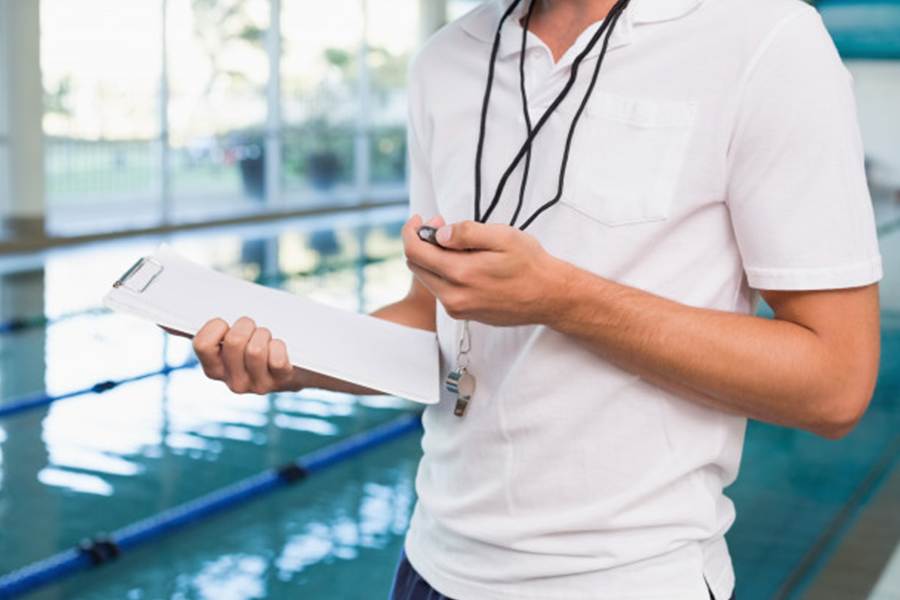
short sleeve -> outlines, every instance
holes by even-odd
[[[439,214],[432,181],[428,147],[425,134],[426,116],[426,102],[424,97],[422,76],[418,69],[418,61],[413,59],[408,74],[408,103],[407,148],[408,182],[410,209],[410,214],[419,214],[425,221]]]
[[[751,288],[793,290],[856,287],[881,280],[882,270],[872,205],[865,174],[864,158],[850,74],[843,64],[817,12],[805,7],[780,23],[764,42],[749,66],[739,93],[735,125],[728,153],[727,205],[748,281]]]

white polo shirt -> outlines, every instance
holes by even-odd
[[[690,305],[747,314],[754,313],[758,289],[812,289],[860,286],[880,280],[881,267],[850,78],[815,10],[797,0],[632,0],[614,33],[596,89],[576,132],[562,201],[528,228],[550,253],[605,278]],[[457,600],[528,599],[708,599],[704,577],[719,600],[730,597],[735,579],[723,535],[736,517],[733,504],[722,492],[737,477],[746,419],[717,411],[612,365],[565,336],[542,326],[493,327],[473,322],[471,364],[479,386],[464,418],[455,417],[450,396],[425,410],[422,458],[416,480],[418,500],[404,547],[412,564],[438,591]],[[481,5],[435,35],[414,60],[410,81],[411,209],[427,218],[438,213],[449,222],[473,218],[473,169],[480,108],[493,34],[506,0]],[[486,198],[526,136],[518,88],[519,18],[505,25],[489,114],[484,166]],[[584,64],[579,82],[536,140],[524,216],[554,196],[565,134],[594,65],[599,47]],[[565,83],[573,59],[596,29],[595,23],[556,64],[540,39],[529,33],[525,67],[531,113],[535,121]],[[459,325],[438,306],[437,327],[446,373],[454,359]],[[521,177],[516,171],[492,220],[505,223],[514,209]]]

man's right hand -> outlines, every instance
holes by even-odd
[[[226,321],[218,318],[210,320],[195,334],[192,345],[208,378],[225,382],[230,390],[236,393],[248,393],[265,394],[275,392],[300,390],[303,386],[300,380],[301,370],[293,367],[289,359],[284,341],[273,339],[268,329],[256,326],[255,322],[247,317],[241,317],[230,328]]]

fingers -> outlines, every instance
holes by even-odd
[[[416,230],[423,225],[422,218],[417,214],[410,217],[401,229],[401,236],[404,241],[416,237]]]
[[[294,369],[289,359],[285,344],[282,340],[276,339],[270,341],[269,345],[268,364],[268,369],[271,376],[277,383],[282,384],[288,383],[293,375]]]
[[[469,318],[472,300],[465,288],[451,284],[430,272],[415,265],[409,265],[417,280],[421,282],[440,302],[449,316],[455,319]]]
[[[284,341],[272,338],[271,332],[263,327],[258,328],[252,319],[242,316],[231,328],[223,319],[214,319],[205,324],[194,337],[193,346],[207,377],[225,382],[231,391],[238,393],[250,392],[263,394],[290,389],[294,369],[289,359]]]
[[[245,350],[256,328],[255,322],[245,316],[236,321],[226,334],[224,338],[221,353],[226,373],[226,382],[231,390],[237,393],[245,393],[251,390],[253,382],[246,368],[244,358]]]
[[[402,233],[405,253],[409,263],[417,265],[452,282],[460,282],[461,275],[458,271],[461,263],[466,262],[465,257],[460,253],[448,252],[420,239],[416,232],[421,223],[421,219],[416,215],[407,222]],[[442,223],[436,219],[436,223]]]
[[[416,214],[406,221],[402,229],[402,238],[404,242],[413,240],[421,242],[423,241],[418,236],[417,230],[424,225],[439,228],[446,224],[442,217],[438,216],[433,217],[426,222],[423,222],[422,218]]]
[[[193,339],[192,345],[195,352],[207,377],[219,380],[224,380],[226,373],[222,358],[220,345],[229,329],[228,325],[224,320],[216,318],[209,321],[197,332]]]
[[[416,279],[435,297],[441,299],[448,295],[453,293],[459,287],[444,279],[444,278],[412,262],[408,262],[408,266],[413,273]]]
[[[272,392],[275,386],[268,367],[269,357],[269,345],[272,338],[269,330],[261,326],[253,332],[248,341],[244,353],[244,366],[251,382],[251,391],[261,394]]]
[[[437,241],[445,248],[457,250],[502,250],[508,246],[512,238],[518,231],[508,225],[479,223],[475,221],[463,221],[450,225],[445,225],[439,228],[436,235]]]

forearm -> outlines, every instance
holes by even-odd
[[[792,322],[687,306],[637,289],[612,282],[568,265],[564,270],[566,283],[556,302],[557,308],[549,318],[548,326],[579,339],[598,354],[661,385],[693,390],[691,397],[711,406],[769,422],[807,429],[828,435],[835,431],[835,423],[851,422],[854,416],[837,414],[842,408],[841,395],[848,387],[843,380],[847,365],[839,365],[815,331]]]
[[[402,300],[385,306],[373,312],[372,316],[403,325],[416,328],[435,331],[434,299],[422,295],[414,289]],[[298,389],[313,388],[360,395],[375,395],[383,393],[378,391],[322,374],[299,368],[295,369]]]

